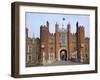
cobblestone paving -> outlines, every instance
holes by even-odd
[[[46,64],[42,66],[52,66],[65,65],[81,65],[83,63],[79,63],[70,61],[56,61],[50,64]]]

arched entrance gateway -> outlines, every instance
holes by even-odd
[[[57,60],[60,61],[67,61],[68,59],[68,53],[66,48],[60,48],[57,55]]]
[[[67,51],[64,49],[63,48],[60,52],[60,60],[63,61],[67,61]]]

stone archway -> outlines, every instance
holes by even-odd
[[[63,60],[61,61],[67,61],[68,59],[68,53],[66,48],[60,48],[57,55],[57,60],[59,61]]]
[[[64,49],[63,48],[60,52],[60,60],[63,61],[67,61],[67,51]]]

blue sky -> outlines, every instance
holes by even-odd
[[[55,31],[55,27],[56,21],[60,26],[60,28],[62,28],[62,24],[64,24],[64,28],[66,28],[66,26],[69,22],[71,25],[71,31],[72,33],[76,33],[76,23],[78,20],[79,24],[79,25],[83,25],[85,28],[85,36],[88,37],[90,36],[90,16],[88,15],[70,14],[72,15],[68,14],[55,14],[51,13],[53,14],[49,13],[38,13],[26,12],[25,16],[26,20],[26,26],[29,30],[29,36],[32,37],[34,33],[35,38],[36,37],[40,37],[40,27],[41,25],[45,25],[47,20],[48,22],[49,20],[49,26],[50,24],[49,31],[52,33],[56,32]],[[62,18],[65,18],[65,21],[62,20]]]

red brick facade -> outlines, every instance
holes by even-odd
[[[77,57],[77,61],[84,63],[86,61],[85,42],[85,30],[83,26],[79,26],[77,22],[76,25],[76,29],[77,29],[75,34],[72,34],[71,31],[71,26],[70,22],[69,25],[68,23],[66,27],[67,27],[64,32],[64,35],[66,39],[65,39],[66,41],[64,42],[66,42],[62,47],[61,42],[62,31],[61,33],[62,30],[60,25],[59,27],[59,24],[56,23],[55,26],[55,33],[50,33],[49,30],[49,22],[47,22],[47,25],[41,26],[40,29],[40,42],[41,46],[44,45],[44,50],[43,48],[45,55],[45,57],[44,57],[47,62],[49,58],[50,51],[52,48],[53,53],[55,56],[54,55],[55,60],[59,61],[61,60],[60,55],[61,57],[60,53],[61,55],[60,51],[63,50],[67,51],[66,52],[66,58],[67,60],[65,61],[73,59],[72,58],[73,53],[75,53],[76,51]]]
[[[40,28],[40,38],[34,37],[32,37],[32,38],[28,36],[28,28],[26,28],[26,65],[27,67],[36,65],[45,64],[50,64],[55,62],[56,61],[71,61],[83,63],[89,63],[89,40],[88,36],[86,39],[85,34],[85,28],[83,26],[79,25],[78,21],[76,24],[76,33],[72,33],[71,31],[71,27],[72,28],[70,23],[67,24],[66,28],[64,28],[57,23],[55,25],[55,31],[54,33],[50,33],[49,29],[50,25],[49,27],[49,23],[47,20],[46,25],[41,25]]]

